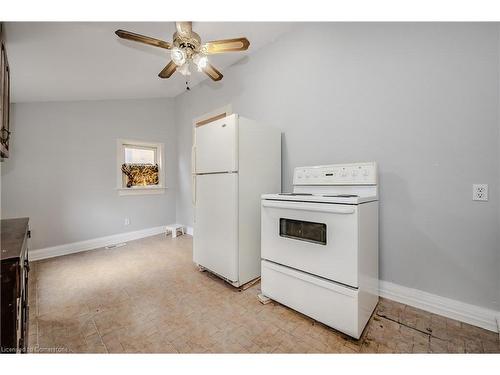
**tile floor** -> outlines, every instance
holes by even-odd
[[[125,247],[107,250],[90,251],[32,263],[31,281],[29,286],[30,314],[29,348],[32,352],[121,353],[354,353],[500,353],[500,347],[498,334],[439,316],[385,299],[381,300],[361,339],[355,340],[274,302],[263,306],[258,300],[259,283],[241,293],[206,272],[199,272],[192,262],[192,238],[186,235],[174,239],[160,235],[131,242]]]

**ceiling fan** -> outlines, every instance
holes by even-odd
[[[191,75],[189,68],[191,62],[197,67],[198,71],[202,71],[215,81],[221,80],[223,76],[221,72],[208,62],[208,55],[230,52],[244,51],[248,49],[250,43],[246,37],[230,39],[211,41],[202,44],[200,36],[192,30],[192,22],[176,22],[176,31],[173,35],[173,43],[123,30],[117,30],[115,33],[121,38],[138,42],[161,48],[167,49],[171,51],[171,60],[158,75],[161,78],[169,78],[176,70],[185,76]]]

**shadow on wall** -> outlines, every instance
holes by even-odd
[[[224,76],[221,81],[216,82],[208,78],[198,84],[200,89],[205,89],[207,88],[214,91],[223,93],[226,88],[227,90],[225,83],[231,76],[234,71],[234,66],[243,66],[247,65],[250,60],[249,56],[243,56],[242,58],[230,66],[220,70]],[[232,95],[225,95],[229,98],[234,98],[239,96],[235,91],[236,87],[232,87],[240,80],[231,80],[232,86],[227,86],[232,88]],[[217,107],[216,105],[211,108],[206,110],[206,111],[195,116],[193,118],[199,117],[205,113],[210,111]],[[214,60],[213,64],[217,69],[217,64]],[[218,106],[220,107],[228,103],[223,103]],[[241,93],[243,90],[237,90]],[[237,113],[236,112],[233,107],[233,112]],[[227,70],[229,73],[225,74]],[[220,97],[219,102],[220,104]]]
[[[281,192],[287,192],[287,190],[293,186],[293,172],[287,174],[286,171],[288,171],[288,167],[286,163],[287,160],[290,160],[289,150],[287,144],[286,137],[286,133],[282,131],[281,154],[282,157],[281,162]]]

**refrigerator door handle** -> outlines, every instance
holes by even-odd
[[[193,206],[196,206],[196,175],[193,174],[192,177],[192,202]]]

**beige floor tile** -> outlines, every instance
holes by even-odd
[[[241,293],[210,273],[199,271],[192,261],[192,237],[183,236],[173,239],[160,235],[131,242],[125,247],[115,249],[90,251],[31,263],[30,283],[29,287],[30,321],[29,345],[33,347],[33,352],[50,353],[332,353],[500,353],[498,334],[382,298],[360,340],[356,340],[275,302],[263,306],[258,300],[259,282]]]

